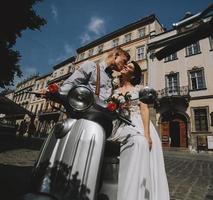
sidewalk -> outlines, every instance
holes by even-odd
[[[213,152],[207,152],[203,151],[198,153],[196,152],[184,151],[181,150],[179,151],[175,149],[176,150],[169,149],[171,150],[165,150],[164,148],[163,153],[164,151],[164,156],[167,157],[172,157],[184,159],[197,160],[204,161],[208,161],[213,162]]]

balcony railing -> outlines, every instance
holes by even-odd
[[[159,99],[164,97],[175,96],[185,96],[185,97],[189,96],[189,87],[187,86],[175,86],[173,87],[167,87],[161,90],[159,90],[157,91],[158,95],[158,97]]]

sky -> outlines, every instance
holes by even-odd
[[[162,25],[168,30],[172,28],[172,24],[183,18],[186,12],[190,11],[194,14],[200,12],[209,6],[213,2],[210,0],[127,0],[108,0],[104,1],[100,0],[44,0],[34,6],[36,13],[47,20],[47,24],[42,27],[40,31],[26,30],[22,32],[22,37],[18,39],[13,49],[20,51],[21,58],[19,63],[23,72],[22,80],[33,74],[38,73],[42,75],[53,71],[53,66],[72,56],[76,55],[76,49],[98,38],[129,24],[154,13]],[[16,77],[15,80],[15,84],[21,80]]]

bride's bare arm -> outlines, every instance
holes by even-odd
[[[141,102],[140,104],[140,108],[141,116],[143,122],[144,128],[144,134],[149,144],[150,149],[152,145],[152,141],[150,135],[150,114],[149,110],[148,105]]]

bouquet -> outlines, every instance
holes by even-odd
[[[112,111],[116,111],[120,112],[125,109],[128,109],[128,106],[131,99],[131,96],[129,92],[128,92],[124,95],[120,93],[118,95],[117,93],[113,95],[107,99],[107,104],[108,104],[107,106],[108,110]]]

